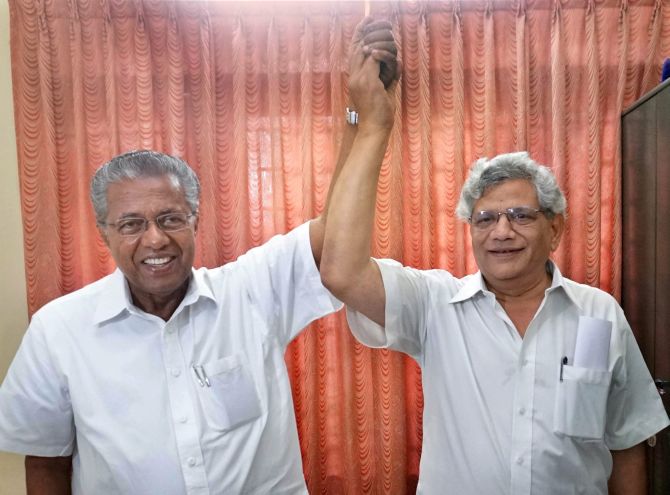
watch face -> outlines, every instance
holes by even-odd
[[[355,111],[347,107],[345,113],[345,119],[348,124],[355,125],[358,123],[358,113]]]

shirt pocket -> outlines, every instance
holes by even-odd
[[[201,402],[208,425],[215,430],[222,431],[233,429],[257,418],[261,415],[261,407],[254,381],[242,356],[234,354],[203,365],[201,370],[203,380],[199,389]]]
[[[562,369],[562,379],[558,383],[556,394],[554,412],[554,432],[568,436],[594,440],[602,439],[604,435],[606,415],[606,409],[612,373],[608,371],[591,369],[564,365]]]

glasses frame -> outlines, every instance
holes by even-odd
[[[143,217],[124,217],[114,222],[105,222],[100,225],[104,227],[113,227],[115,232],[120,236],[124,238],[134,238],[139,237],[147,231],[150,223],[154,223],[160,231],[168,234],[185,230],[189,228],[191,219],[197,216],[197,213],[173,212],[167,212],[156,216],[152,219],[148,219]],[[175,229],[164,229],[159,222],[159,218],[170,216],[173,215],[184,215],[186,218],[186,224],[182,227]],[[143,221],[143,226],[139,232],[130,234],[125,234],[120,231],[118,225],[118,224],[130,220]]]
[[[468,221],[472,227],[478,231],[483,232],[487,231],[495,227],[498,223],[502,215],[505,215],[510,226],[526,227],[532,225],[537,219],[537,217],[532,219],[527,223],[523,224],[514,219],[512,215],[518,212],[514,210],[524,209],[539,214],[547,215],[547,210],[542,208],[536,208],[528,206],[514,206],[516,207],[511,207],[504,210],[481,210],[472,215],[468,219]],[[483,227],[478,226],[473,220],[474,215],[483,213],[486,212],[496,215],[496,219],[495,222],[487,226]]]

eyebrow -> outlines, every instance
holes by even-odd
[[[136,212],[126,212],[119,216],[117,220],[125,219],[130,218],[142,218],[142,219],[146,218],[144,215]],[[166,208],[159,211],[154,217],[169,213],[190,213],[188,212],[179,210],[179,209],[170,208]]]

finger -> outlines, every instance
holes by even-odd
[[[396,56],[398,51],[397,45],[391,41],[386,41],[382,42],[377,42],[369,44],[363,44],[363,50],[364,54],[369,55],[376,51],[379,52],[385,52],[391,54],[391,56]]]
[[[380,72],[380,62],[376,61],[373,57],[367,57],[363,63],[362,70],[372,79],[370,80],[378,79]]]
[[[372,18],[368,16],[363,18],[358,24],[355,29],[352,39],[352,43],[356,43],[362,40],[365,36],[368,31],[368,26],[374,22]]]
[[[367,34],[363,38],[363,43],[367,45],[374,43],[386,42],[387,43],[395,43],[395,39],[393,36],[393,32],[388,30],[389,29],[385,29],[381,31],[373,31]]]
[[[401,69],[401,65],[397,58],[394,58],[388,61],[381,61],[380,65],[379,76],[383,83],[385,88],[389,88],[393,82],[397,81],[400,77]]]
[[[397,63],[397,58],[396,54],[391,53],[383,51],[378,51],[374,50],[370,55],[375,60],[378,62],[383,63],[391,67],[395,70]]]
[[[396,72],[395,65],[391,66],[385,63],[381,63],[379,71],[379,77],[383,84],[386,89],[394,82]]]
[[[363,30],[365,34],[378,30],[391,30],[393,26],[388,20],[374,20],[370,17],[366,17],[364,20],[368,19],[371,20],[364,25]]]

